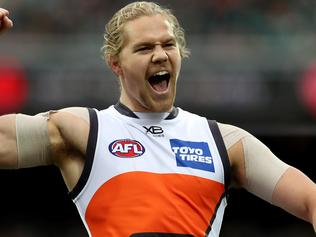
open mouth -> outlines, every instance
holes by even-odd
[[[167,90],[169,85],[170,77],[171,77],[169,72],[165,71],[160,71],[162,72],[158,72],[149,77],[148,81],[153,89],[158,92],[163,92]]]

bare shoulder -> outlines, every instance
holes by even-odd
[[[52,148],[53,152],[58,156],[63,156],[63,153],[68,153],[72,151],[81,153],[83,155],[85,154],[89,131],[89,116],[87,108],[75,107],[70,108],[65,108],[57,111],[53,111],[49,112],[48,126],[48,130],[50,141]]]
[[[64,108],[59,111],[63,112],[67,112],[72,114],[84,120],[88,123],[90,122],[89,115],[88,108],[84,107],[67,107],[69,108]]]

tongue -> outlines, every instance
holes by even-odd
[[[162,92],[166,90],[167,90],[168,84],[167,80],[163,80],[158,82],[152,83],[151,84],[152,86],[155,91]]]

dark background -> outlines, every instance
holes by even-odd
[[[192,53],[190,58],[184,60],[180,77],[176,105],[209,118],[242,127],[258,137],[281,159],[305,172],[312,180],[316,181],[314,146],[316,137],[316,3],[312,0],[293,1],[287,0],[235,0],[204,0],[198,1],[176,0],[158,2],[173,9],[186,31],[188,45]],[[71,106],[86,106],[102,109],[116,102],[119,94],[117,81],[102,59],[100,51],[103,39],[104,25],[116,10],[130,1],[86,0],[55,1],[15,0],[0,0],[0,7],[9,8],[15,27],[0,37],[0,114],[23,112],[29,114]],[[67,195],[67,189],[56,167],[40,167],[30,169],[9,171],[0,170],[0,237],[39,236],[87,236],[74,204]],[[221,237],[256,236],[290,236],[314,236],[312,226],[257,198],[243,190],[232,190],[223,225]]]

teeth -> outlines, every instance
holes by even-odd
[[[160,76],[168,74],[168,72],[166,71],[161,71],[156,73],[152,76]]]

